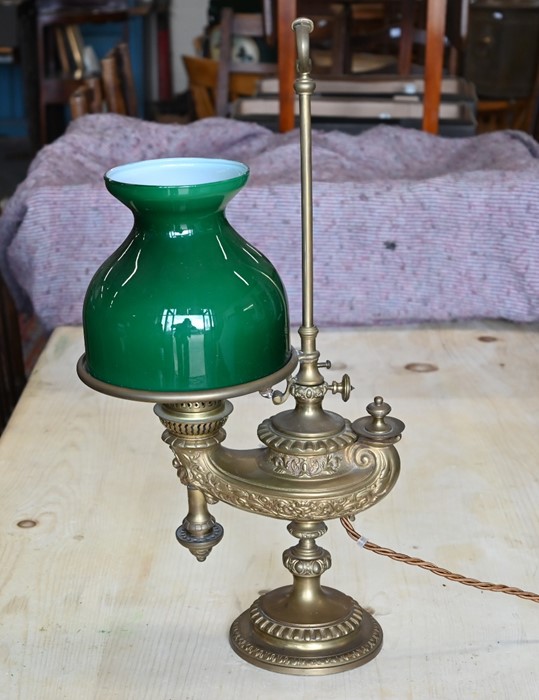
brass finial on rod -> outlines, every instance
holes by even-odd
[[[309,40],[309,34],[314,30],[314,23],[309,18],[296,18],[292,24],[292,28],[296,35],[297,51],[298,59],[296,64],[298,73],[310,73],[311,67]]]

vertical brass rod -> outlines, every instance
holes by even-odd
[[[311,63],[309,55],[309,34],[314,28],[313,22],[305,18],[298,18],[293,22],[292,27],[296,35],[297,51],[298,58],[297,65],[298,78],[294,81],[294,90],[299,97],[300,115],[301,175],[302,233],[303,310],[302,325],[304,329],[314,328],[313,299],[313,241],[312,188],[312,149],[311,126],[311,109],[310,100],[315,88],[315,81],[310,77]]]
[[[303,293],[303,326],[310,329],[314,324],[313,300],[314,296],[313,269],[312,190],[312,146],[309,128],[310,122],[310,96],[303,94],[299,96],[300,106],[301,175],[302,199],[302,235],[303,279],[304,288]]]

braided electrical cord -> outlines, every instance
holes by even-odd
[[[355,530],[349,518],[343,517],[340,520],[348,535],[363,547],[375,553],[412,566],[417,566],[427,570],[434,574],[455,582],[480,589],[503,593],[519,597],[535,603],[539,603],[539,594],[525,591],[521,589],[501,584],[496,584],[485,582],[458,574],[442,568],[434,564],[419,558],[412,557],[380,546],[367,540]]]

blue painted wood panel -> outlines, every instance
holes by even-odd
[[[0,135],[19,136],[25,136],[27,132],[26,112],[24,102],[22,74],[20,66],[14,63],[0,63]]]

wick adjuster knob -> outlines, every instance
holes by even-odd
[[[347,402],[350,397],[351,392],[354,388],[351,384],[350,378],[348,374],[344,374],[340,383],[334,381],[329,387],[333,394],[341,393],[343,401]]]
[[[388,416],[391,410],[391,406],[385,402],[381,396],[376,396],[373,401],[367,407],[368,416],[357,419],[352,425],[353,430],[361,437],[376,441],[391,442],[395,442],[399,440],[405,427],[404,423],[398,419]]]

